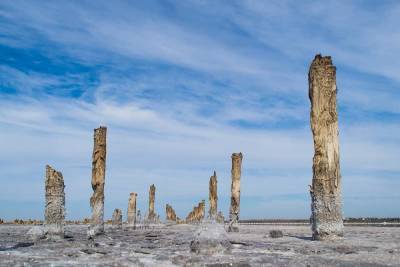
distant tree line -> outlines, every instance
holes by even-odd
[[[361,223],[359,222],[368,223],[385,223],[383,222],[390,223],[400,223],[400,218],[379,218],[373,217],[359,218],[355,218],[349,217],[344,220],[345,224],[346,222],[351,223]]]
[[[344,219],[344,223],[385,223],[383,222],[390,223],[400,223],[400,218],[378,218],[374,217],[356,218],[350,217]],[[248,219],[244,220],[240,220],[239,223],[256,223],[254,224],[261,223],[278,223],[276,224],[283,223],[302,223],[302,224],[311,222],[309,221],[311,220],[303,219]]]

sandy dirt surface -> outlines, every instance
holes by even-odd
[[[33,242],[27,234],[31,226],[0,225],[0,266],[400,266],[400,227],[345,227],[345,238],[340,240],[320,242],[310,240],[311,232],[309,226],[253,225],[240,225],[240,233],[229,233],[228,236],[232,246],[231,252],[209,255],[194,254],[190,252],[190,242],[198,225],[165,225],[144,229],[135,230],[106,228],[106,234],[95,239],[95,244],[89,246],[86,237],[87,226],[73,225],[66,226],[67,239],[60,241],[51,241],[41,240]],[[280,238],[269,238],[269,230],[282,230],[284,236]]]

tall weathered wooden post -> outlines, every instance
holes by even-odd
[[[209,218],[212,220],[216,220],[217,216],[217,204],[218,200],[217,191],[217,178],[215,170],[213,176],[210,177],[209,184]]]
[[[47,165],[46,167],[45,190],[45,199],[46,203],[45,210],[45,225],[47,233],[47,237],[51,239],[57,239],[64,238],[65,211],[65,203],[64,182],[63,177],[61,172],[54,170],[51,166]]]
[[[332,62],[331,57],[327,56],[316,55],[311,64],[308,77],[309,81],[309,96],[311,103],[311,126],[314,142],[313,175],[312,184],[310,190],[311,198],[312,202],[311,207],[312,212],[311,216],[313,239],[320,240],[331,239],[343,235],[342,201],[341,198],[341,183],[338,129],[337,98],[336,75],[336,68]]]
[[[89,236],[98,235],[104,233],[104,189],[105,181],[106,159],[106,139],[107,127],[100,127],[94,130],[94,145],[92,159],[92,178],[91,182],[93,191],[93,194],[90,200],[90,204],[92,209],[92,214],[91,225],[89,231]]]
[[[152,221],[155,220],[156,216],[155,211],[155,193],[156,189],[154,184],[153,183],[150,187],[149,192],[149,206],[148,215],[148,219]]]
[[[127,223],[129,227],[137,228],[136,227],[136,209],[137,193],[132,192],[130,195],[128,203],[127,219]]]
[[[232,153],[232,167],[231,174],[232,178],[231,191],[231,199],[229,219],[230,220],[228,230],[230,232],[238,232],[239,230],[237,225],[239,220],[240,204],[240,189],[241,167],[243,157],[242,153]]]

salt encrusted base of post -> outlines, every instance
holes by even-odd
[[[93,194],[90,200],[90,204],[92,209],[92,215],[91,224],[89,228],[88,236],[90,237],[104,233],[104,189],[105,181],[106,159],[106,137],[107,127],[100,127],[94,130],[94,146],[93,150],[92,163],[92,184]]]
[[[58,172],[51,167],[52,166],[46,165],[45,192],[46,190],[45,197],[46,202],[45,211],[45,230],[47,234],[47,238],[52,239],[59,239],[64,238],[65,211],[65,203],[64,182],[63,177],[61,172]]]
[[[217,204],[218,200],[217,191],[217,178],[215,170],[213,176],[210,177],[209,184],[209,219],[212,220],[216,220],[217,218]]]
[[[112,225],[117,228],[122,228],[122,211],[119,209],[115,209],[113,213],[112,220]]]
[[[133,228],[134,230],[136,227],[136,207],[137,193],[132,192],[130,195],[128,203],[127,220],[127,224],[128,226]]]
[[[231,191],[231,201],[229,219],[230,220],[228,230],[230,232],[238,232],[239,230],[238,226],[240,207],[240,189],[241,167],[243,157],[242,153],[232,153],[232,167],[231,174],[232,178]]]
[[[320,55],[316,55],[310,67],[309,74],[309,96],[311,104],[311,128],[313,133],[315,154],[313,160],[313,177],[310,191],[312,203],[311,208],[312,213],[311,216],[313,239],[320,240],[334,239],[343,236],[343,224],[341,194],[341,180],[339,154],[338,122],[337,107],[336,67],[332,64],[331,57],[323,57]]]

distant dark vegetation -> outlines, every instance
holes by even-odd
[[[310,223],[310,220],[302,219],[249,219],[245,220],[240,220],[239,223],[244,223],[244,224],[248,223],[250,224],[255,223],[253,224],[261,223],[270,223],[283,224],[287,223],[294,224],[298,223],[299,224],[306,224]],[[373,218],[375,217],[367,218],[353,218],[349,217],[349,218],[344,219],[344,223],[396,223],[400,223],[400,218]]]
[[[343,221],[346,223],[363,223],[361,222],[370,223],[384,223],[382,222],[391,223],[400,223],[400,218],[373,218],[375,217],[367,218],[353,218],[349,217],[351,218],[347,218]]]

